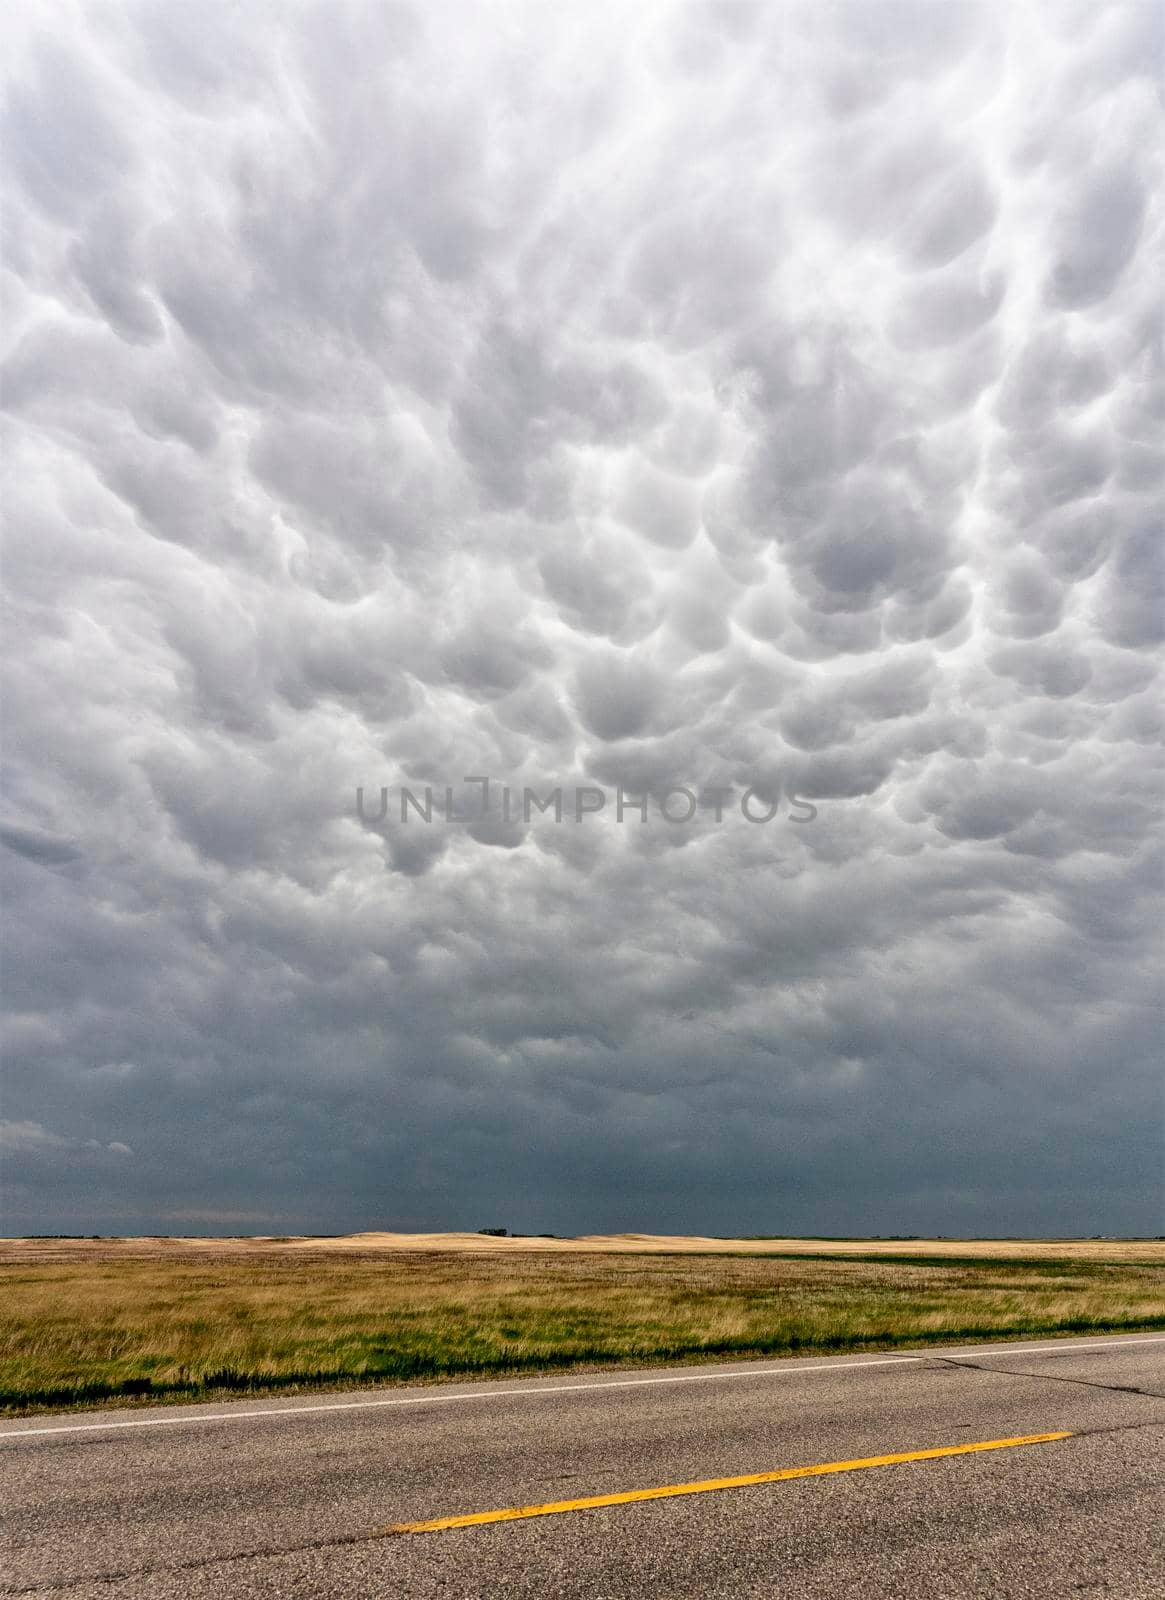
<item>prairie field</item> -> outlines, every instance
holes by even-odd
[[[933,1343],[1165,1328],[1165,1254],[1160,1243],[1113,1243],[1108,1250],[986,1248],[986,1244],[934,1252],[921,1240],[859,1250],[854,1242],[792,1241],[799,1249],[778,1252],[773,1241],[734,1241],[735,1251],[595,1249],[573,1240],[550,1251],[531,1241],[481,1239],[475,1248],[337,1248],[339,1241],[34,1240],[0,1243],[0,1408],[9,1412],[143,1401],[189,1401],[242,1393],[255,1394],[610,1366],[902,1348]]]
[[[563,1238],[552,1234],[496,1236],[483,1232],[406,1233],[377,1231],[331,1236],[249,1236],[227,1237],[171,1236],[61,1236],[0,1240],[0,1262],[64,1260],[98,1255],[106,1259],[200,1255],[248,1255],[278,1253],[385,1253],[428,1251],[445,1253],[548,1253],[753,1254],[791,1256],[899,1257],[905,1255],[939,1259],[1090,1260],[1106,1264],[1124,1261],[1165,1264],[1165,1239],[1114,1239],[802,1238],[775,1236],[723,1237],[627,1233]]]

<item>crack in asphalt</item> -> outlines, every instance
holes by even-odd
[[[35,1584],[17,1588],[0,1588],[0,1596],[11,1598],[62,1595],[86,1585],[109,1584],[156,1575],[209,1569],[217,1566],[369,1543],[380,1540],[391,1541],[392,1535],[386,1527],[371,1530],[189,1559],[183,1561],[88,1574],[44,1584]],[[1151,1418],[1139,1421],[1100,1427],[1075,1429],[1059,1443],[1068,1444],[1075,1438],[1087,1438],[1165,1426],[1165,1418]],[[1057,1381],[1084,1382],[1089,1386],[1165,1399],[1165,1395],[1117,1385],[1108,1385],[1063,1378]],[[1005,1375],[1035,1376],[1006,1369],[980,1367],[970,1363],[951,1361],[946,1366],[970,1365],[974,1371],[1003,1371]]]
[[[61,1594],[88,1584],[113,1583],[155,1575],[207,1569],[220,1565],[361,1544],[383,1537],[380,1529],[306,1540],[289,1544],[274,1545],[168,1563],[87,1574],[50,1583],[0,1589],[0,1596],[11,1597]]]
[[[964,1368],[988,1374],[1024,1377],[1029,1379],[1046,1380],[1104,1390],[1109,1392],[1134,1394],[1143,1397],[1165,1400],[1165,1394],[1131,1385],[1108,1383],[1060,1374],[986,1366],[961,1358],[948,1358],[933,1356],[931,1360],[946,1369]],[[1109,1430],[1073,1430],[1076,1432],[1103,1431]]]

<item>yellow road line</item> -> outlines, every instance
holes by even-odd
[[[494,1510],[389,1526],[384,1532],[390,1534],[417,1534],[570,1512],[825,1475],[1056,1441],[1072,1437],[1071,1432],[1051,1432],[1040,1434],[941,1447],[872,1457],[790,1468],[756,1474],[698,1481],[521,1507]]]

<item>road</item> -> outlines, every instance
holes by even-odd
[[[219,1405],[9,1419],[0,1424],[0,1468],[9,1534],[2,1592],[101,1600],[424,1597],[684,1597],[691,1600],[992,1597],[1095,1596],[1158,1600],[1165,1594],[1165,1336],[1082,1338],[887,1355],[568,1375],[524,1381],[379,1390]],[[553,1505],[553,1510],[501,1520],[479,1514]],[[427,1531],[416,1525],[465,1516],[471,1524]],[[577,1508],[597,1496],[615,1503]]]

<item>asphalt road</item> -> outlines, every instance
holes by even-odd
[[[0,1469],[8,1533],[2,1592],[111,1600],[426,1597],[750,1597],[893,1598],[1104,1596],[1158,1600],[1165,1594],[1165,1336],[955,1348],[918,1354],[590,1374],[514,1382],[371,1391],[212,1406],[77,1414],[0,1422]],[[836,1464],[846,1469],[426,1532],[387,1532],[405,1523]],[[961,1453],[881,1465],[856,1463],[954,1445]],[[1000,1445],[1054,1432],[1070,1437]]]

